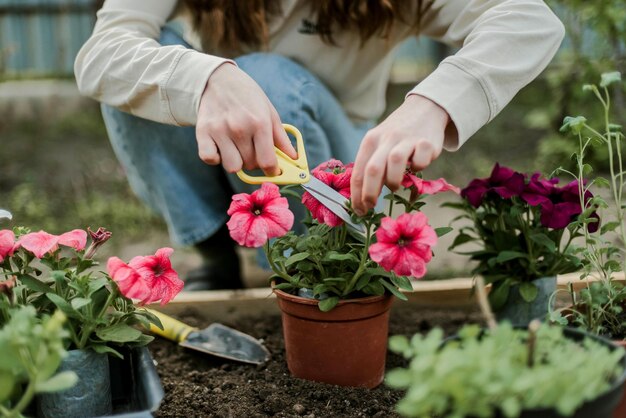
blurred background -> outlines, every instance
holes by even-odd
[[[136,255],[153,253],[156,248],[170,245],[163,222],[143,206],[132,193],[108,142],[97,103],[80,96],[75,86],[72,67],[75,55],[91,32],[101,0],[0,0],[0,207],[14,212],[13,224],[60,233],[71,229],[104,226],[115,234],[103,255],[114,254],[126,259]],[[565,115],[593,115],[597,109],[592,99],[582,92],[583,83],[597,83],[600,73],[615,70],[626,73],[626,0],[548,0],[549,4],[566,25],[567,36],[555,60],[539,78],[520,92],[510,105],[491,123],[482,129],[458,153],[445,153],[424,173],[426,178],[446,177],[451,183],[463,187],[473,178],[487,176],[496,161],[521,171],[540,170],[549,175],[556,167],[570,164],[570,156],[577,142],[558,133]],[[432,71],[442,59],[455,51],[425,38],[409,40],[398,48],[388,91],[388,111],[395,109],[409,89]],[[435,249],[435,260],[430,268],[429,278],[443,278],[467,275],[470,269],[464,258],[446,252],[451,236]],[[454,200],[455,196],[442,196],[426,210],[435,226],[446,226],[456,214],[438,207],[443,200]],[[190,249],[180,249],[174,259],[175,267],[183,274],[200,262]],[[251,252],[242,253],[247,263],[244,272],[254,286],[264,275],[255,270]],[[614,95],[615,118],[623,124],[626,118],[625,98],[622,89]],[[601,164],[605,156],[595,155],[596,165]]]

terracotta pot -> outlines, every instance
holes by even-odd
[[[383,382],[387,347],[389,310],[393,300],[391,296],[375,296],[340,301],[335,308],[328,312],[319,311],[317,300],[304,298],[274,289],[282,315],[283,331],[288,368],[294,377],[336,385],[374,388]]]

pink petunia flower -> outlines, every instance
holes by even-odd
[[[428,225],[428,218],[421,212],[414,213],[404,213],[396,219],[389,217],[382,218],[381,225],[376,231],[377,242],[370,246],[369,253],[371,258],[387,271],[392,271],[398,275],[420,278],[426,274],[426,265],[432,258],[431,247],[437,243],[437,235],[433,228]]]
[[[15,236],[12,230],[0,230],[0,263],[2,263],[6,257],[9,257],[13,255],[16,246],[15,241]]]
[[[78,251],[82,251],[86,244],[87,234],[84,230],[76,229],[57,236],[49,233],[42,230],[38,232],[30,233],[24,235],[20,237],[16,244],[16,249],[22,247],[33,254],[38,258],[43,258],[46,254],[50,254],[57,250],[59,245],[67,246],[73,248]]]
[[[332,159],[319,165],[311,171],[311,174],[337,191],[348,200],[351,196],[350,183],[353,166],[353,163],[345,165],[339,160]],[[314,219],[321,223],[334,227],[341,225],[344,222],[328,208],[322,204],[309,193],[305,192],[302,197],[302,202],[306,208],[310,211]]]
[[[450,184],[443,178],[440,178],[436,180],[424,180],[407,170],[401,183],[404,188],[410,188],[415,191],[418,195],[425,194],[432,195],[447,191],[451,191],[457,194],[460,194],[460,188]]]
[[[240,245],[248,247],[262,247],[269,239],[285,235],[293,225],[295,215],[289,210],[287,198],[281,197],[278,186],[271,183],[264,183],[261,188],[250,194],[242,193],[234,195],[230,206],[227,212],[231,217],[227,224],[231,237]]]
[[[41,231],[26,234],[20,237],[17,242],[16,246],[21,247],[32,253],[38,258],[43,258],[46,254],[50,254],[58,249],[58,236],[50,234],[42,230]]]
[[[73,230],[62,234],[58,238],[58,244],[61,245],[73,248],[77,251],[81,251],[85,248],[87,240],[87,232],[78,228]]]
[[[170,248],[160,248],[153,256],[141,256],[135,257],[127,264],[117,257],[111,257],[107,263],[107,269],[113,280],[117,283],[121,293],[128,298],[137,299],[143,304],[155,302],[160,300],[161,305],[165,305],[181,291],[184,283],[179,278],[177,272],[173,269],[169,258],[174,250]]]

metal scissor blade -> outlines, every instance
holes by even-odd
[[[347,210],[345,203],[348,200],[338,192],[315,177],[311,176],[308,182],[301,184],[302,187],[321,203],[341,219],[350,227],[361,234],[365,234],[366,232],[364,225],[355,223],[352,220],[350,215]]]

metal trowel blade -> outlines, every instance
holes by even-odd
[[[216,356],[228,359],[257,365],[265,363],[270,358],[270,353],[260,341],[248,335],[219,323],[215,323],[204,329],[191,332],[184,341],[180,343],[181,346],[196,350]]]

